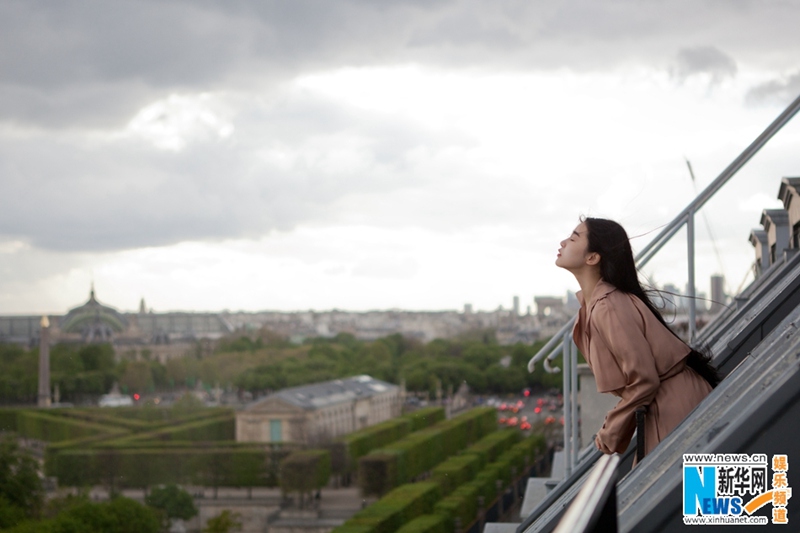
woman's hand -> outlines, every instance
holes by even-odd
[[[607,447],[601,440],[599,435],[595,435],[595,439],[594,440],[596,448],[605,454],[611,454],[615,453],[615,452]]]

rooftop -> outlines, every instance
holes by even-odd
[[[361,375],[344,379],[340,379],[296,387],[284,389],[252,404],[248,409],[259,403],[275,398],[279,398],[290,404],[306,409],[315,409],[335,404],[348,402],[360,398],[366,398],[390,391],[398,389],[398,386],[373,378],[367,375]]]

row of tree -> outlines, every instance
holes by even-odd
[[[168,530],[173,519],[187,520],[197,515],[198,511],[190,494],[178,486],[170,485],[152,488],[143,505],[131,499],[116,495],[109,501],[99,503],[91,501],[86,493],[55,498],[46,501],[37,461],[19,448],[16,440],[12,435],[0,439],[0,530],[12,533],[40,533],[74,531],[86,533],[155,533]],[[205,533],[224,533],[235,530],[241,523],[235,513],[226,511],[209,520],[204,529]]]
[[[544,373],[540,364],[532,375],[527,372],[527,363],[542,344],[501,346],[487,333],[470,338],[431,341],[427,344],[395,334],[373,341],[361,341],[349,334],[340,334],[333,338],[311,339],[301,345],[292,345],[267,330],[254,335],[236,334],[221,341],[211,356],[190,355],[163,363],[146,358],[135,360],[123,356],[116,361],[113,346],[106,344],[79,345],[60,344],[51,348],[51,382],[58,387],[61,401],[80,403],[108,392],[114,382],[118,382],[124,391],[144,393],[172,391],[195,387],[198,382],[210,385],[220,385],[259,394],[294,386],[363,374],[394,383],[404,380],[408,390],[433,393],[458,388],[464,381],[473,392],[480,394],[516,393],[527,387],[558,387],[561,376]],[[0,377],[0,403],[10,404],[34,403],[37,395],[38,349],[26,350],[17,345],[0,345],[0,364],[6,370]]]

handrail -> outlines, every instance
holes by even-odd
[[[620,458],[617,454],[603,456],[597,462],[591,473],[555,528],[554,533],[587,533],[591,532],[616,533],[617,529],[616,487],[617,477],[617,468]]]
[[[634,257],[638,270],[645,266],[685,224],[687,228],[689,298],[689,341],[693,342],[696,329],[696,306],[694,280],[695,273],[694,262],[694,216],[758,151],[800,111],[800,95],[769,125],[769,126],[668,224]],[[548,362],[555,359],[560,353],[564,353],[565,359],[577,348],[564,349],[564,342],[573,344],[568,334],[572,328],[578,315],[571,318],[531,359],[528,364],[528,372],[533,372],[537,362],[545,358],[544,366],[546,371],[553,373],[561,370],[557,367],[552,367]],[[566,422],[571,420],[571,414],[576,407],[571,404],[577,396],[575,391],[569,390],[576,377],[564,375],[564,407]],[[571,452],[570,445],[574,446],[577,433],[569,422],[564,424],[565,449]],[[569,472],[574,464],[574,454],[567,453],[566,463]],[[571,375],[577,372],[576,365],[572,365],[565,361],[564,365]]]
[[[638,264],[639,258],[645,255],[649,250],[657,245],[660,248],[667,241],[661,242],[674,225],[681,226],[680,222],[691,213],[698,211],[723,186],[800,110],[800,95],[736,158],[719,176],[702,191],[674,220],[637,255],[637,266],[644,266]]]
[[[654,238],[635,256],[637,268],[643,267],[683,225],[688,219],[692,215],[703,206],[720,189],[800,110],[800,95],[746,148],[746,149],[685,208]],[[528,367],[529,371],[533,372],[535,363],[541,360],[546,355],[545,350],[552,351],[556,348],[567,329],[572,327],[576,317],[574,317],[558,331],[543,348],[538,351],[530,361]]]

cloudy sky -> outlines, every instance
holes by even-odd
[[[628,0],[504,1],[395,0],[189,1],[8,1],[0,2],[0,314],[61,313],[85,300],[93,281],[100,301],[123,310],[136,310],[142,297],[153,310],[448,309],[509,307],[514,294],[527,306],[535,295],[562,295],[577,288],[573,278],[553,265],[558,244],[583,215],[607,216],[625,224],[639,249],[711,181],[800,93],[800,3],[769,0],[638,2]],[[706,292],[710,274],[724,273],[730,291],[745,283],[754,255],[747,238],[764,208],[776,207],[780,177],[800,175],[800,117],[790,124],[717,195],[698,218],[698,285]],[[680,238],[644,269],[655,282],[685,284],[685,242]],[[697,179],[693,184],[684,159],[690,159]]]

